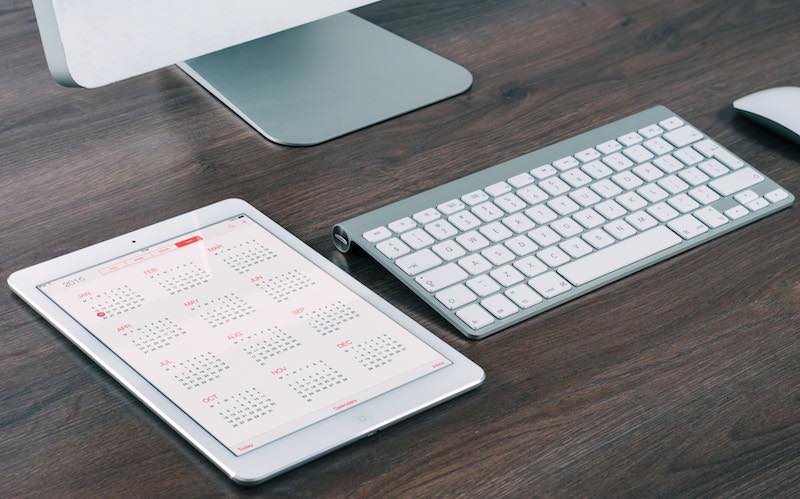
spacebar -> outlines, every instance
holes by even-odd
[[[582,285],[682,242],[681,238],[665,226],[659,226],[584,257],[566,264],[558,268],[557,272],[576,286]]]

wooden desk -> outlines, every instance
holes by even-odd
[[[48,75],[28,0],[0,0],[0,276],[4,282],[10,272],[224,198],[243,197],[485,368],[489,378],[481,389],[248,491],[234,485],[7,289],[0,292],[0,400],[0,497],[25,494],[87,496],[258,493],[271,496],[377,495],[667,495],[800,493],[800,233],[797,208],[784,211],[478,343],[466,340],[364,254],[338,255],[327,234],[333,223],[660,103],[674,109],[795,193],[800,193],[800,148],[736,116],[729,105],[738,96],[766,87],[800,83],[800,11],[795,0],[504,1],[498,2],[387,0],[360,10],[362,16],[468,67],[475,76],[475,86],[464,95],[314,148],[285,148],[266,141],[174,67],[97,90],[60,89]]]

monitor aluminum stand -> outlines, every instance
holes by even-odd
[[[314,145],[464,92],[472,85],[472,76],[466,69],[423,48],[349,13],[342,13],[190,60],[178,65],[187,73],[265,137],[280,144],[296,146]]]

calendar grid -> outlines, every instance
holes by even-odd
[[[199,267],[195,262],[183,262],[176,265],[149,275],[150,280],[157,282],[161,288],[171,295],[174,295],[200,286],[209,282],[212,277],[210,273]]]
[[[406,350],[405,346],[394,338],[387,334],[382,334],[354,344],[343,351],[352,355],[356,362],[369,371],[371,371],[387,365],[397,356]]]
[[[192,390],[220,378],[224,372],[230,369],[230,365],[211,352],[206,352],[191,357],[173,364],[168,364],[164,371],[171,373],[176,381],[187,390]]]
[[[186,330],[168,318],[162,316],[162,318],[152,321],[134,329],[129,333],[127,329],[123,329],[122,336],[128,338],[135,347],[144,354],[148,354],[162,349],[171,345],[173,341],[182,336],[187,334]]]
[[[318,360],[296,369],[280,377],[279,380],[287,380],[287,384],[293,391],[307,402],[313,402],[315,397],[321,393],[349,381],[348,378],[322,360]]]

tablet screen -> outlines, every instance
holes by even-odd
[[[446,366],[451,362],[244,214],[42,285],[38,288],[237,456]]]

